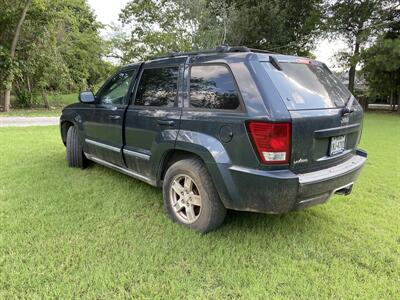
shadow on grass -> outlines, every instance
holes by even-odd
[[[310,230],[314,230],[322,225],[320,223],[329,222],[332,218],[321,209],[312,208],[306,210],[274,215],[275,214],[266,214],[251,212],[232,211],[231,209],[228,213],[223,226],[230,230],[253,231],[264,231],[266,230],[271,231],[275,230],[300,233],[301,232],[306,232]]]

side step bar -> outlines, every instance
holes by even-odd
[[[137,173],[133,171],[116,165],[109,162],[103,160],[87,153],[84,153],[87,158],[92,161],[99,164],[112,169],[120,172],[124,174],[147,183],[153,186],[157,186],[155,180],[153,180],[143,175]]]

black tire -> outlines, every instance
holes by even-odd
[[[199,232],[206,233],[219,227],[224,221],[226,214],[226,209],[221,201],[211,178],[203,162],[198,159],[188,158],[176,162],[169,167],[165,175],[163,185],[163,195],[165,208],[168,214],[173,221]],[[197,210],[197,214],[193,222],[183,221],[187,208],[178,203],[182,210],[176,213],[176,202],[182,201],[185,202],[186,196],[180,197],[178,193],[171,187],[175,181],[174,188],[179,180],[183,175],[185,183],[188,176],[192,180],[193,184],[191,184],[193,191],[186,197],[191,198],[189,195],[199,196],[201,206],[191,206]],[[188,203],[186,200],[186,205],[195,205]],[[183,188],[180,184],[178,188]],[[178,198],[184,200],[176,200]]]
[[[88,161],[83,152],[83,150],[79,140],[78,133],[75,127],[73,126],[72,126],[68,128],[66,144],[67,158],[68,166],[71,167],[80,168],[84,168],[88,165]]]

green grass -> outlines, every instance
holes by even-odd
[[[336,196],[326,204],[303,211],[277,216],[248,213],[230,212],[222,229],[203,236],[172,223],[164,213],[160,190],[103,167],[95,165],[85,170],[66,168],[65,147],[61,144],[58,127],[6,128],[0,129],[0,235],[0,298],[79,298],[105,299],[129,297],[152,298],[271,298],[336,298],[398,299],[400,292],[400,160],[400,117],[387,114],[367,114],[363,132],[362,147],[369,152],[368,162],[351,195],[347,197]]]
[[[72,103],[78,102],[78,94],[74,93],[71,94],[49,95],[49,99],[50,109],[44,109],[41,98],[36,100],[41,105],[37,105],[30,109],[13,108],[8,112],[0,112],[0,117],[41,117],[60,116],[63,107]],[[15,107],[15,101],[14,104]]]

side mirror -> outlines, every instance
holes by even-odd
[[[95,98],[94,94],[90,91],[81,91],[79,95],[79,101],[82,103],[93,103],[95,102]]]

